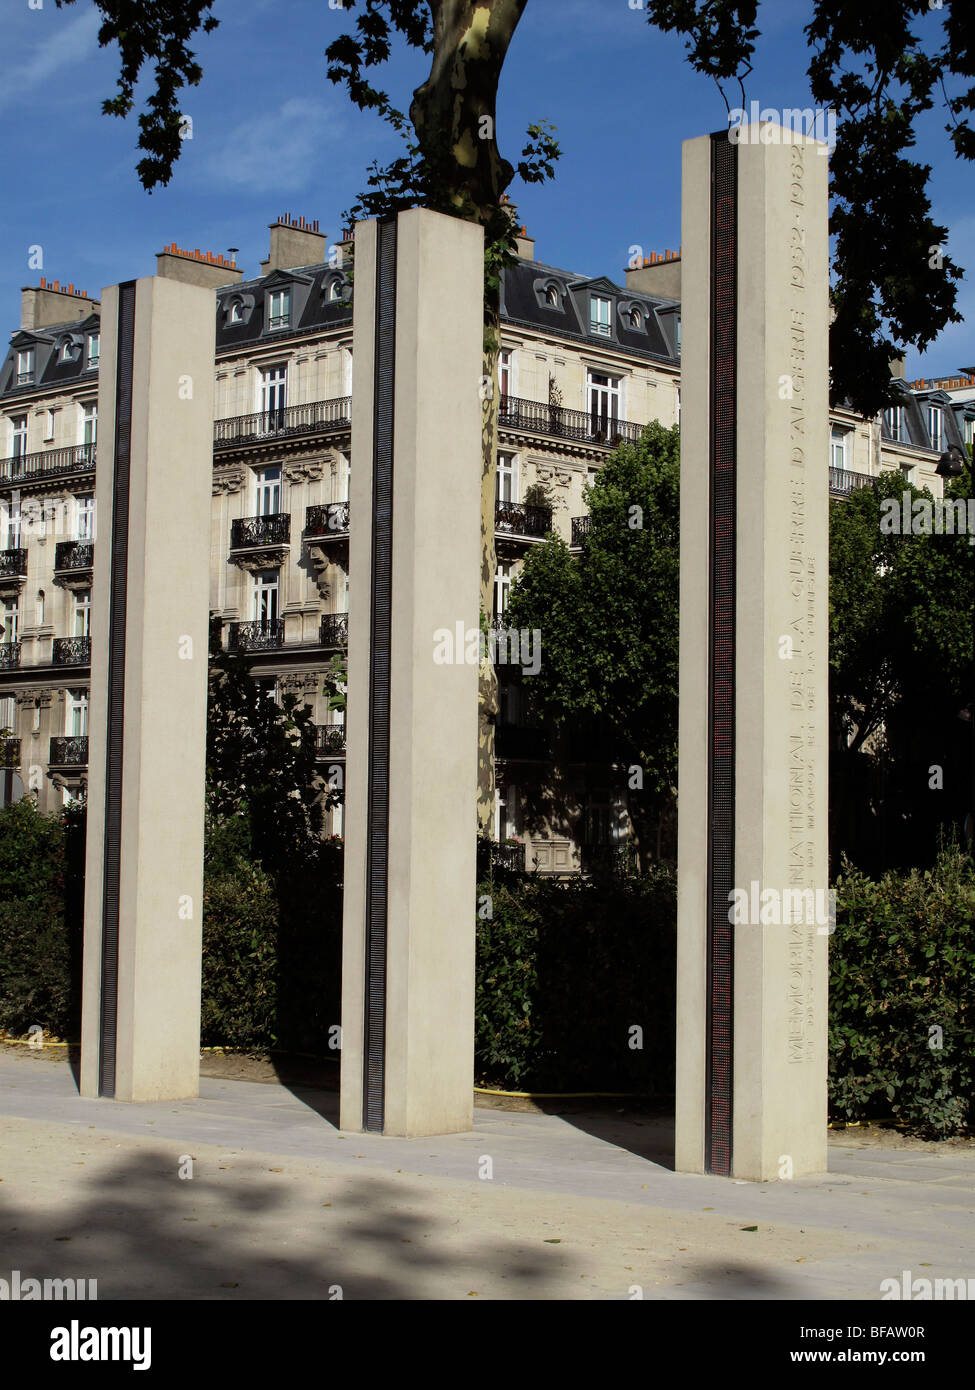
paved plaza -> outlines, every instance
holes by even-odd
[[[887,1147],[864,1145],[853,1131],[831,1137],[828,1175],[766,1185],[672,1172],[672,1123],[651,1117],[601,1112],[555,1115],[477,1108],[474,1133],[412,1140],[338,1132],[336,1095],[322,1090],[203,1077],[199,1100],[128,1105],[79,1097],[71,1065],[25,1048],[0,1054],[0,1271],[20,1270],[22,1276],[98,1279],[98,1299],[633,1299],[879,1299],[883,1278],[975,1278],[975,1144]]]

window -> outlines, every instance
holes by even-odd
[[[834,426],[831,431],[830,446],[830,468],[845,470],[847,466],[846,455],[846,432]]]
[[[675,330],[676,328],[676,349],[677,357],[680,358],[681,354],[681,319],[679,315],[676,319]]]
[[[340,279],[333,279],[329,287],[328,298],[331,302],[341,301],[342,297],[342,283]]]
[[[89,703],[88,692],[83,689],[67,690],[66,697],[66,723],[65,734],[70,737],[88,737],[88,721]]]
[[[502,401],[511,393],[512,371],[512,354],[510,350],[502,350],[499,354],[499,388]]]
[[[36,602],[36,623],[38,627],[43,627],[45,619],[45,590],[38,590]]]
[[[78,637],[91,637],[91,589],[74,591],[73,636]]]
[[[621,379],[588,369],[587,374],[587,386],[588,408],[590,419],[590,434],[608,434],[611,426],[617,422],[620,417]]]
[[[608,793],[592,793],[587,799],[584,816],[583,839],[585,844],[590,846],[609,845],[617,842],[617,819],[614,807]]]
[[[511,571],[512,567],[510,562],[499,563],[496,570],[494,588],[494,618],[505,618],[512,579]]]
[[[519,799],[517,787],[512,784],[496,787],[495,798],[495,840],[499,843],[506,839],[511,839],[517,836],[519,832],[517,811]]]
[[[590,301],[590,329],[592,333],[603,336],[611,336],[610,317],[611,303],[609,299],[600,296],[592,295]]]
[[[21,503],[16,489],[9,504],[7,512],[6,538],[5,545],[7,549],[19,549],[21,542]]]
[[[4,628],[1,640],[6,643],[16,643],[19,639],[19,600],[14,597],[4,599],[0,611],[0,619]]]
[[[95,533],[94,525],[95,507],[94,494],[87,493],[77,496],[77,540],[93,540]]]
[[[97,439],[97,401],[82,402],[82,444],[91,448],[95,446]]]
[[[0,735],[11,735],[16,727],[16,698],[12,696],[2,696],[0,700]]]
[[[256,480],[257,516],[267,516],[278,513],[281,509],[281,470],[279,466],[275,466],[256,471]]]
[[[931,448],[940,453],[944,447],[943,409],[936,406],[927,406],[927,423]]]
[[[273,677],[269,678],[255,678],[255,684],[259,698],[270,703],[278,704],[278,687],[276,678]]]
[[[895,442],[908,442],[906,436],[904,425],[904,407],[899,405],[885,409],[883,413],[884,426],[890,439]]]
[[[283,412],[286,405],[287,383],[287,367],[282,365],[266,369],[262,372],[260,410],[272,418],[271,424],[280,428],[283,424]]]
[[[279,571],[275,569],[255,573],[254,599],[254,619],[264,624],[270,624],[279,617]]]
[[[287,328],[290,322],[290,289],[285,289],[268,292],[268,329],[273,330]]]
[[[644,325],[644,321],[642,312],[638,307],[634,306],[628,312],[628,323],[630,328],[638,331],[642,329]]]
[[[964,426],[963,437],[966,444],[975,445],[975,417],[964,420]]]
[[[558,287],[553,284],[547,286],[544,292],[544,298],[547,305],[556,308],[560,306],[560,297]]]
[[[26,415],[12,418],[12,453],[14,458],[24,457],[27,452],[27,433],[28,421]]]
[[[51,408],[46,409],[45,438],[46,441],[53,440],[55,436],[56,414],[57,412]]]
[[[73,353],[73,345],[72,340],[68,338],[63,340],[60,346],[59,353],[59,361],[63,363],[71,362]]]
[[[34,379],[35,365],[35,351],[32,347],[17,351],[17,368],[16,385],[30,384]]]
[[[230,302],[229,319],[230,324],[238,324],[243,322],[243,308],[242,303],[239,299],[235,299]]]
[[[86,367],[90,370],[98,366],[100,354],[100,333],[92,333],[87,336],[86,355]]]
[[[511,503],[517,501],[517,455],[509,453],[499,453],[498,458],[496,478],[496,502],[501,503]]]

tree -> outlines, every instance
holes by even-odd
[[[965,814],[969,804],[970,734],[958,715],[971,702],[975,684],[971,614],[975,605],[972,550],[966,535],[936,533],[933,496],[907,483],[899,471],[884,473],[875,487],[866,487],[830,505],[830,556],[831,846],[834,869],[843,850],[861,862],[865,856],[883,869],[895,863],[917,863],[933,857],[937,827]],[[964,475],[945,490],[949,499],[971,497],[971,484]],[[909,517],[930,530],[903,533],[904,497]]]
[[[284,879],[316,858],[320,843],[323,804],[330,804],[331,792],[323,793],[316,771],[316,735],[310,709],[293,694],[282,695],[280,706],[251,678],[246,656],[221,650],[218,619],[211,628],[210,687],[208,706],[206,792],[209,849],[230,842],[234,853],[259,863],[273,878]]]
[[[651,825],[673,802],[677,779],[679,541],[679,430],[654,423],[645,429],[637,446],[623,444],[584,491],[592,522],[577,561],[562,539],[554,536],[533,550],[509,596],[508,621],[513,628],[541,630],[543,639],[540,671],[524,680],[539,714],[567,728],[580,719],[596,717],[612,730],[622,758],[639,766],[643,787],[629,797],[638,840],[644,844]]]

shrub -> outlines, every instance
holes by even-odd
[[[847,863],[837,882],[837,928],[830,940],[831,974],[829,1075],[831,1110],[835,1117],[850,1120],[890,1115],[926,1137],[943,1137],[971,1125],[975,1071],[975,877],[970,859],[955,849],[942,850],[933,870],[902,875],[891,871],[875,882]]]
[[[499,874],[479,885],[475,1027],[477,1073],[483,1081],[508,1089],[565,1090],[626,1090],[655,1095],[671,1095],[674,1087],[676,879],[672,867],[659,866],[643,879],[557,880]],[[483,917],[485,898],[490,900],[491,917]]]

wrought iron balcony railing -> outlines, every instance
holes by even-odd
[[[279,512],[264,515],[241,518],[232,521],[230,547],[231,551],[262,548],[262,547],[286,545],[290,542],[290,513]]]
[[[507,395],[500,397],[499,414],[499,427],[522,430],[612,447],[622,442],[636,443],[645,427],[631,422],[610,418],[605,414],[581,411]]]
[[[0,642],[0,670],[16,668],[20,666],[21,644],[18,640],[8,642]]]
[[[551,531],[552,509],[512,502],[495,502],[495,531],[500,534],[532,538],[542,538]]]
[[[11,548],[0,551],[0,578],[5,578],[26,576],[27,570],[27,548]]]
[[[324,614],[321,619],[319,641],[321,646],[335,648],[346,647],[348,639],[348,613]]]
[[[88,763],[89,741],[87,736],[66,736],[52,738],[50,742],[49,759],[49,765],[53,767],[85,767]]]
[[[349,530],[349,501],[344,501],[306,507],[305,537],[309,538],[328,537],[347,537]]]
[[[233,622],[229,624],[228,639],[228,651],[261,651],[278,649],[284,645],[284,618],[279,618],[257,620],[246,622]]]
[[[351,397],[342,397],[301,405],[289,406],[216,421],[214,427],[214,450],[237,447],[274,438],[320,433],[336,429],[349,429],[351,425]]]
[[[831,495],[840,496],[847,496],[852,492],[860,488],[876,484],[877,480],[874,476],[837,468],[831,466],[829,470],[829,487]]]
[[[571,548],[580,548],[591,532],[593,523],[591,516],[571,518]]]
[[[524,873],[526,869],[525,844],[514,840],[496,842],[479,837],[477,848],[477,873],[480,879],[492,876],[495,869],[500,869],[514,873]]]
[[[89,472],[94,470],[96,461],[95,444],[86,444],[78,446],[17,455],[0,460],[0,484],[14,481],[46,479],[76,472]]]
[[[15,768],[19,766],[21,741],[15,737],[0,738],[0,767],[7,768]]]
[[[325,754],[331,754],[344,753],[346,746],[346,731],[343,725],[320,726],[316,727],[316,748],[318,753]]]
[[[85,665],[90,663],[91,647],[91,636],[74,636],[76,637],[54,639],[52,650],[52,657],[54,665]]]
[[[88,540],[69,540],[60,542],[55,546],[55,561],[54,566],[55,572],[62,571],[79,571],[88,570],[93,567],[93,542]]]

